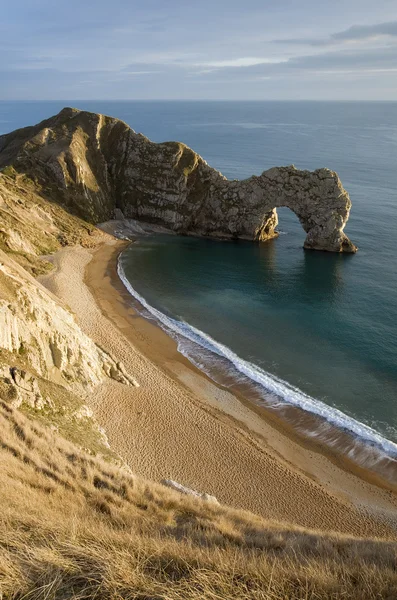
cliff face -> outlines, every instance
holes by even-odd
[[[19,174],[11,167],[0,173],[0,249],[12,255],[13,259],[34,275],[40,275],[48,271],[52,266],[39,256],[51,254],[67,244],[80,244],[87,248],[95,245],[98,237],[98,230],[88,223],[70,214],[55,203],[47,200],[40,186],[25,176]]]
[[[88,394],[93,392],[96,386],[111,378],[125,385],[137,385],[120,364],[98,347],[80,328],[71,312],[9,256],[0,250],[0,399],[15,408],[21,408],[85,447],[89,446],[102,453],[106,450],[106,440],[93,419],[91,411],[83,404]]]
[[[35,372],[42,377],[63,385],[78,393],[85,394],[91,390],[108,376],[127,384],[133,383],[124,376],[119,366],[88,337],[80,329],[69,310],[61,305],[59,301],[4,253],[0,250],[0,349],[23,356]]]
[[[113,218],[115,208],[121,209],[125,216],[163,225],[179,233],[230,238],[241,238],[264,241],[276,236],[277,207],[286,206],[296,213],[307,235],[304,246],[307,248],[340,252],[355,252],[356,248],[343,232],[350,213],[351,202],[336,173],[323,168],[313,172],[296,170],[294,166],[274,168],[243,181],[229,181],[187,146],[176,142],[156,144],[131,129],[123,122],[106,116],[65,108],[57,115],[33,127],[22,129],[0,137],[0,168],[13,166],[18,173],[24,173],[31,177],[47,196],[57,201],[88,221],[94,223]]]

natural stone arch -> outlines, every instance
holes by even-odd
[[[286,207],[296,214],[306,234],[304,248],[340,252],[355,252],[356,248],[343,232],[350,213],[351,203],[349,196],[343,187],[337,174],[327,169],[320,169],[314,172],[297,170],[294,166],[271,169],[244,181],[230,181],[224,180],[215,187],[207,201],[218,216],[218,229],[221,214],[223,214],[224,228],[236,237],[265,241],[277,237],[276,227],[278,223],[277,207]],[[217,202],[216,198],[222,199]]]
[[[126,217],[159,224],[180,233],[227,238],[240,238],[263,241],[276,237],[277,208],[283,206],[290,208],[298,217],[306,233],[305,248],[338,252],[355,252],[356,248],[343,232],[351,207],[351,201],[337,174],[327,169],[320,169],[314,172],[297,170],[294,166],[273,168],[243,181],[228,180],[219,172],[211,167],[197,154],[182,143],[172,142],[157,144],[138,134],[122,121],[101,115],[66,107],[57,115],[37,125],[0,137],[0,168],[12,164],[17,171],[29,174],[46,189],[50,189],[62,203],[84,218],[92,222],[104,221],[113,217],[116,209],[120,209]]]
[[[294,166],[282,168],[274,168],[262,174],[268,198],[273,195],[275,202],[275,207],[286,207],[296,214],[306,234],[304,247],[310,249],[328,250],[339,252],[355,252],[356,248],[347,237],[343,231],[350,214],[351,202],[348,194],[344,189],[337,174],[327,169],[320,169],[313,172],[296,170]],[[272,224],[275,220],[273,214],[264,225],[265,232],[272,236]]]
[[[278,220],[276,208],[287,207],[296,214],[306,234],[304,248],[337,252],[356,252],[356,248],[343,232],[350,213],[351,201],[337,174],[327,169],[320,169],[313,172],[297,169],[293,166],[274,168],[245,180],[228,180],[219,172],[212,168],[198,155],[185,145],[175,142],[155,144],[144,138],[144,143],[135,144],[133,158],[123,178],[122,202],[120,207],[126,216],[160,223],[180,233],[217,237],[236,238],[265,241],[279,235],[275,230]]]

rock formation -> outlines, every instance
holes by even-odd
[[[87,248],[95,246],[98,242],[99,229],[65,211],[59,204],[49,201],[38,185],[27,177],[16,173],[15,169],[4,169],[0,174],[0,249],[12,255],[13,259],[35,276],[46,273],[51,267],[49,263],[39,257],[52,254],[65,245],[79,244]]]
[[[9,379],[9,385],[14,384],[19,392],[24,391],[26,396],[32,395],[32,405],[42,401],[33,374],[17,368],[11,364],[7,365],[6,357],[18,356],[37,376],[61,385],[78,394],[84,396],[108,377],[127,385],[139,385],[125,371],[122,364],[116,362],[85,335],[76,322],[73,315],[51,294],[8,256],[0,250],[0,352],[6,351],[0,364],[3,370],[3,378]]]
[[[57,204],[46,200],[39,185],[13,169],[7,169],[0,174],[0,403],[5,402],[8,408],[18,409],[43,421],[53,429],[72,439],[82,447],[113,456],[104,433],[84,403],[88,394],[94,393],[98,385],[107,384],[112,379],[123,385],[137,386],[135,379],[124,369],[123,365],[95,344],[80,328],[69,308],[32,277],[48,272],[53,267],[48,256],[65,245],[81,244],[86,247],[94,247],[108,237],[100,230],[70,214]]]
[[[35,126],[22,129],[0,137],[0,168],[11,167],[33,179],[45,195],[93,224],[110,219],[118,208],[126,217],[162,225],[178,233],[227,238],[239,238],[263,241],[276,237],[277,213],[275,208],[285,206],[296,213],[306,233],[305,248],[338,252],[355,252],[356,248],[343,231],[349,216],[351,202],[336,173],[324,168],[313,172],[297,170],[294,166],[273,168],[243,181],[229,180],[210,166],[197,154],[182,143],[172,142],[157,144],[136,133],[122,121],[102,115],[66,108],[57,115]]]
[[[192,496],[197,498],[201,498],[201,499],[214,504],[219,504],[219,503],[216,497],[207,493],[202,493],[187,487],[175,481],[168,479],[163,479],[160,483],[165,486],[170,488],[184,495]]]

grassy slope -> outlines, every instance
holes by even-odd
[[[259,517],[179,494],[159,485],[141,480],[118,468],[86,454],[71,443],[0,402],[0,493],[2,508],[0,515],[0,598],[5,599],[52,599],[81,598],[158,600],[242,598],[284,599],[345,598],[360,600],[397,597],[396,544],[383,541],[358,540],[337,535],[325,535],[263,520]]]
[[[7,253],[30,273],[37,276],[46,272],[52,268],[50,263],[40,258],[41,255],[51,254],[63,246],[80,243],[86,247],[95,246],[95,227],[68,213],[59,205],[48,200],[40,186],[24,175],[17,174],[12,167],[8,167],[0,173],[0,248]]]

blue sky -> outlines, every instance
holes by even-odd
[[[0,99],[266,99],[397,100],[397,0],[222,0],[144,0],[69,0],[63,3],[56,0],[2,0],[0,27]]]

